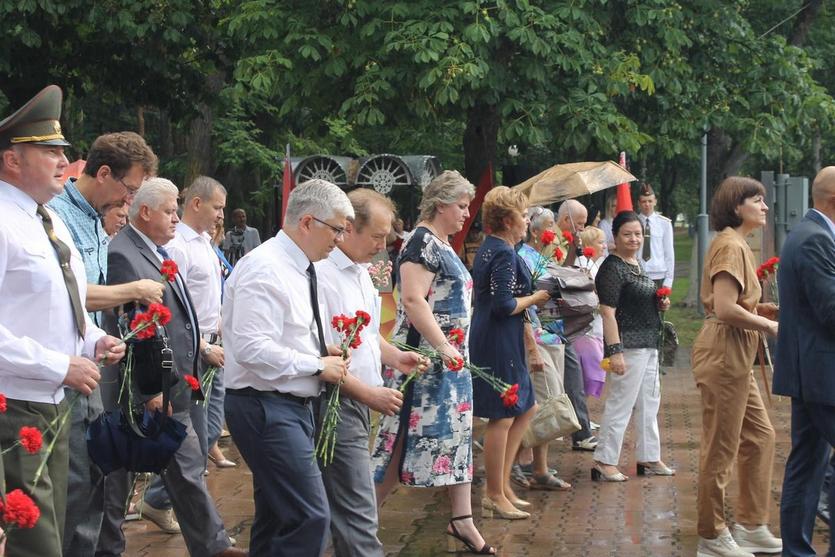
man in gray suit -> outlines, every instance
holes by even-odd
[[[191,555],[230,557],[246,555],[245,551],[232,548],[218,512],[208,492],[202,475],[203,459],[198,440],[191,425],[189,408],[192,403],[192,392],[184,380],[180,380],[171,389],[171,409],[162,409],[162,394],[146,401],[148,411],[173,410],[173,418],[186,425],[188,434],[182,444],[161,476],[177,515],[188,550]],[[169,258],[163,246],[173,238],[177,222],[177,197],[179,192],[174,184],[164,178],[152,178],[145,181],[137,193],[129,212],[130,224],[115,237],[108,250],[108,284],[118,284],[145,278],[160,278],[162,261]],[[167,284],[163,297],[163,304],[171,310],[172,318],[166,329],[169,345],[173,351],[174,369],[177,376],[196,375],[199,340],[199,330],[192,302],[185,284],[178,275],[175,281]],[[107,493],[109,501],[120,495],[123,502],[127,496],[126,488],[123,493]]]

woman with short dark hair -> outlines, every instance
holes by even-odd
[[[766,224],[765,189],[761,183],[750,178],[730,177],[722,182],[714,195],[710,208],[711,224],[717,233],[706,255],[701,285],[701,299],[705,312],[705,321],[694,342],[692,353],[693,374],[701,395],[702,411],[702,429],[697,501],[699,542],[697,555],[712,556],[752,557],[754,552],[781,553],[783,544],[767,529],[775,442],[775,434],[752,372],[757,347],[762,333],[777,336],[776,305],[759,303],[761,293],[754,256],[746,241],[746,236]],[[725,492],[736,459],[739,466],[740,494],[733,537],[727,527],[724,516]]]
[[[591,476],[594,481],[624,482],[629,478],[617,469],[626,428],[633,414],[635,419],[637,475],[671,476],[676,472],[666,466],[660,458],[660,439],[657,421],[660,398],[658,351],[661,323],[659,312],[669,308],[669,298],[657,298],[655,283],[645,272],[637,256],[643,240],[643,229],[637,214],[631,211],[623,211],[615,217],[612,224],[615,248],[599,268],[595,282],[600,303],[599,310],[603,321],[604,343],[604,356],[609,358],[611,375],[607,380],[607,396]]]

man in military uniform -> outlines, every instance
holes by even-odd
[[[122,358],[125,348],[119,339],[107,335],[96,326],[85,311],[86,285],[84,264],[68,229],[55,212],[44,205],[63,190],[62,174],[68,163],[63,151],[68,144],[62,135],[59,122],[62,94],[60,88],[51,84],[0,124],[0,241],[0,358],[0,391],[7,396],[7,411],[0,415],[0,447],[12,449],[3,455],[6,490],[21,489],[33,498],[40,511],[40,517],[32,529],[12,529],[8,534],[7,555],[39,557],[61,555],[67,493],[68,439],[66,428],[44,432],[44,448],[57,437],[47,456],[46,447],[33,455],[15,443],[21,426],[33,426],[41,429],[68,412],[72,399],[66,401],[63,387],[67,386],[87,396],[96,388],[100,377],[96,362],[114,363]],[[35,474],[45,457],[46,461],[40,481],[35,483]]]
[[[638,198],[638,203],[640,212],[639,217],[644,233],[644,240],[639,251],[646,273],[656,283],[656,287],[672,287],[675,265],[675,261],[672,223],[670,219],[653,211],[657,202],[652,186],[643,183]]]

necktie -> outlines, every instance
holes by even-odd
[[[57,253],[66,288],[70,298],[75,321],[79,334],[83,338],[86,331],[86,324],[84,314],[85,310],[81,301],[77,282],[74,274],[70,266],[71,254],[70,248],[58,238],[54,231],[51,217],[43,205],[38,205],[36,213],[41,217],[43,226],[52,245]]]
[[[198,322],[192,306],[189,304],[189,300],[185,293],[184,284],[180,281],[182,280],[178,271],[174,282],[185,307],[192,325],[195,326]],[[166,260],[171,259],[171,258],[166,249],[162,246],[157,246],[156,251]],[[199,344],[193,329],[192,333],[195,346]]]
[[[320,348],[320,356],[328,356],[327,348],[325,342],[318,301],[316,272],[313,263],[311,262],[307,270],[309,275],[310,291],[310,296],[313,313],[317,328],[317,332]]]
[[[651,258],[651,238],[649,217],[645,218],[644,237],[643,242],[642,257],[644,261],[649,261]]]

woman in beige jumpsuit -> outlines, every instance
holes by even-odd
[[[754,256],[745,239],[747,235],[764,225],[767,211],[762,184],[750,178],[730,177],[721,183],[714,196],[711,206],[711,226],[717,233],[706,256],[701,286],[701,298],[705,311],[705,322],[694,343],[692,355],[693,372],[702,400],[702,430],[698,490],[698,557],[753,557],[752,552],[780,553],[783,544],[768,531],[769,505],[775,442],[775,434],[760,394],[752,369],[762,333],[777,336],[776,305],[759,303],[762,290],[757,278]],[[731,536],[724,517],[724,498],[735,458],[738,464],[740,495],[735,515],[738,522]]]

